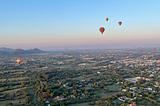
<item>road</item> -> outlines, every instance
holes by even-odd
[[[39,102],[38,101],[38,93],[34,99],[38,106],[41,106]],[[40,82],[39,85],[40,86],[41,86]],[[37,79],[37,78],[36,77],[36,79]]]
[[[38,106],[41,106],[39,102],[38,101],[38,93],[35,98],[35,102],[36,102]]]

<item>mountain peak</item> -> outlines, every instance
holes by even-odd
[[[19,49],[16,49],[9,52],[13,53],[18,52],[20,53],[25,52],[24,50],[17,48]]]
[[[9,48],[3,47],[2,48],[1,46],[0,51],[7,51],[8,52],[14,50]]]

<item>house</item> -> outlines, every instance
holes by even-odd
[[[58,65],[65,64],[62,62],[58,62]]]
[[[122,91],[126,92],[126,89],[122,89]]]
[[[128,104],[130,105],[126,105],[129,106],[136,106],[136,104]]]
[[[68,98],[64,98],[63,96],[58,96],[53,98],[56,99],[58,101],[63,100]]]
[[[49,67],[42,67],[42,69],[47,69]]]
[[[75,96],[73,95],[71,95],[69,96],[75,98]]]
[[[49,103],[49,101],[44,101],[47,103]]]
[[[131,87],[130,90],[134,90],[138,87]]]
[[[152,91],[152,88],[146,88],[151,91]]]

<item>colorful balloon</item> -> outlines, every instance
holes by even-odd
[[[18,64],[20,64],[22,60],[23,59],[18,58],[17,61]]]
[[[156,50],[156,47],[153,47],[154,50]]]
[[[106,18],[106,21],[110,20],[108,19],[110,18]]]
[[[123,23],[120,21],[117,23],[120,25]]]
[[[104,27],[100,27],[99,30],[102,34],[104,34],[102,33],[106,30],[105,29]]]

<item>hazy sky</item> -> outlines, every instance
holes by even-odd
[[[84,45],[107,45],[111,44],[113,45],[117,44],[126,45],[134,45],[138,46],[150,44],[159,44],[160,38],[160,0],[0,0],[0,47],[23,48],[34,48],[36,47],[44,49],[53,49],[57,47],[63,47],[67,49],[69,47],[79,47],[83,48]],[[98,31],[101,26],[106,29],[103,35]],[[118,21],[122,21],[122,26],[118,26]],[[104,19],[108,17],[109,18],[108,22]]]

